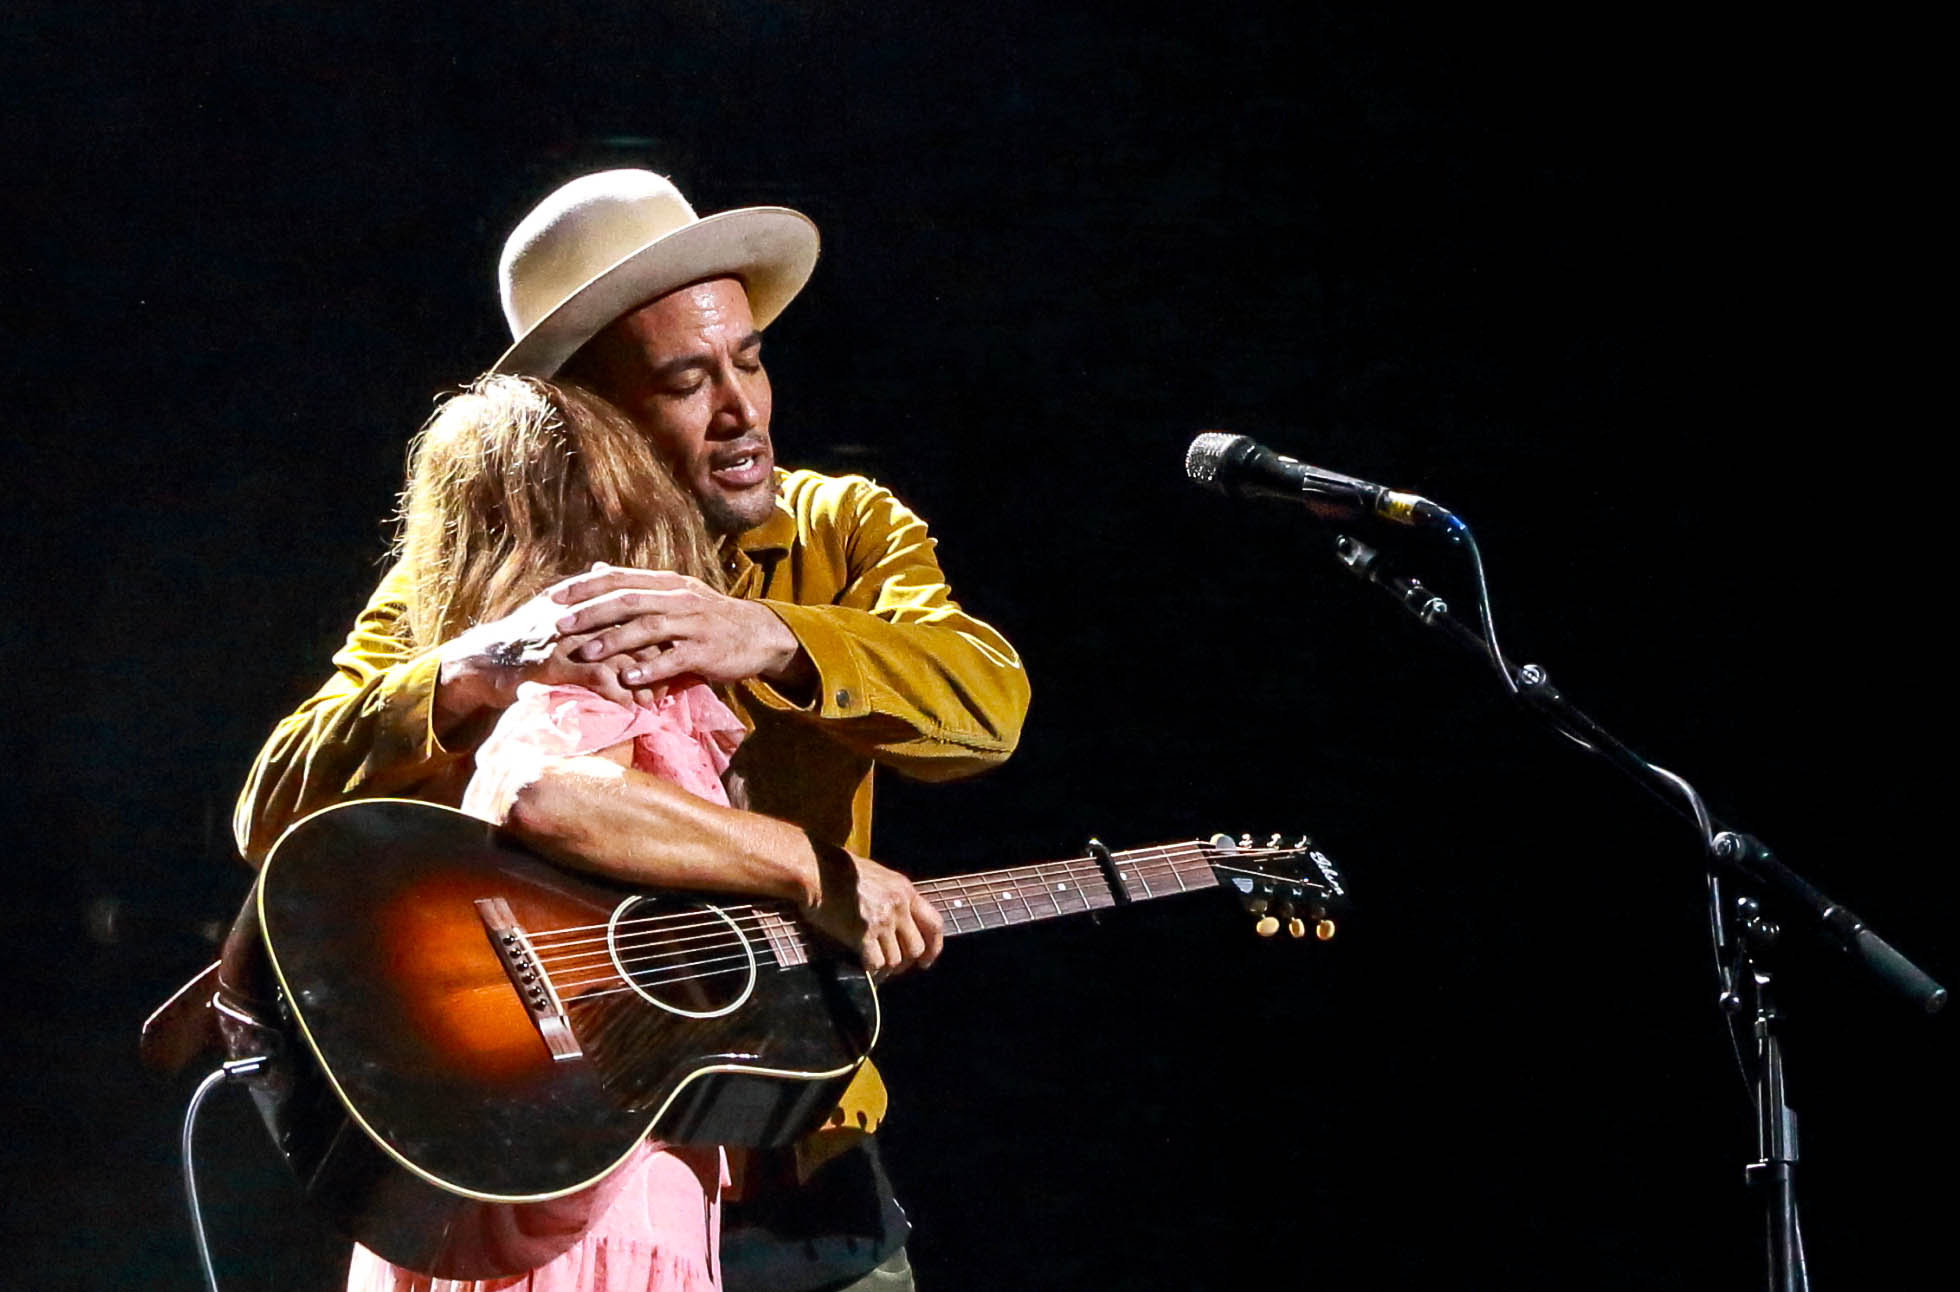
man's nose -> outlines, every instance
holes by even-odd
[[[731,429],[746,430],[756,427],[761,419],[755,394],[751,387],[752,378],[738,370],[732,370],[726,373],[721,383],[722,395],[718,412],[721,418]]]

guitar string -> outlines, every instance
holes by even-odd
[[[635,984],[643,989],[669,986],[700,979],[747,971],[747,949],[738,949],[734,954],[686,961],[670,969],[689,971],[707,968],[705,973],[691,972],[665,975],[649,972],[635,972],[629,975],[611,972],[572,982],[560,982],[553,978],[552,985],[570,1005],[574,1001],[631,989]],[[766,962],[778,968],[789,968],[767,948],[755,948],[758,966]],[[583,989],[615,981],[622,985],[603,992],[588,992]],[[721,969],[707,969],[712,966],[732,962],[740,962]]]
[[[610,957],[616,947],[639,949],[651,944],[643,939],[655,935],[662,943],[675,944],[715,936],[731,922],[760,924],[766,914],[751,905],[726,908],[727,919],[697,910],[618,923],[618,927],[634,926],[625,939],[612,935],[537,945],[535,933],[531,936],[541,964],[568,965],[582,959]],[[1076,881],[1090,877],[1102,880],[1100,868],[1091,863],[1044,863],[1017,881],[975,884],[966,876],[920,884],[921,889],[936,895],[958,893],[957,905],[945,905],[947,913],[957,912],[979,892],[981,899],[1028,903],[1041,898],[1059,906],[1056,891],[1072,882],[1078,894],[1089,890]],[[1175,882],[1180,892],[1214,885],[1215,877],[1211,863],[1159,859],[1155,864],[1127,867],[1131,884],[1142,886],[1148,897],[1151,881]],[[666,936],[698,929],[710,930],[691,939]],[[993,889],[1012,889],[996,898]],[[1192,879],[1204,880],[1195,886]]]
[[[752,940],[770,941],[772,930],[764,927],[765,913],[752,908],[734,908],[729,922],[713,920],[709,932],[683,938],[661,936],[661,931],[643,929],[605,949],[538,958],[541,968],[567,973],[611,967],[614,963],[629,965],[650,964],[699,951],[716,951]],[[1062,898],[1049,890],[990,893],[964,899],[961,907],[946,907],[946,917],[954,924],[951,933],[976,931],[963,925],[965,915],[972,915],[980,929],[988,927],[986,906],[990,905],[999,913],[1001,923],[995,927],[1099,909],[1092,899],[1097,890],[1078,887],[1069,901],[1081,903],[1065,910]],[[1194,886],[1187,882],[1187,875],[1172,866],[1167,871],[1179,884],[1180,891],[1197,891],[1214,886],[1211,882]],[[800,928],[779,916],[775,932],[801,942]],[[617,956],[616,952],[656,951],[652,956]],[[1016,906],[1024,910],[1026,919],[1016,921],[1011,913]],[[1034,903],[1044,898],[1052,909],[1036,909]],[[1163,879],[1166,868],[1159,868],[1150,878]],[[733,939],[720,932],[732,923]],[[1214,878],[1210,866],[1202,875],[1208,882]],[[1106,896],[1107,905],[1114,905],[1113,895]],[[1221,866],[1217,868],[1237,871],[1243,868]],[[699,921],[690,928],[705,927]]]
[[[750,905],[722,909],[728,920],[697,910],[618,923],[619,929],[633,926],[624,939],[617,935],[567,940],[536,946],[540,961],[561,965],[611,954],[615,946],[637,949],[649,943],[630,939],[653,936],[674,944],[692,939],[668,936],[706,928],[710,933],[695,936],[712,936],[726,927],[728,921],[761,923],[765,913]],[[1016,890],[1003,900],[1055,899],[1054,893],[1064,887],[1078,893],[1088,891],[1079,881],[1085,878],[1103,879],[1099,867],[1071,863],[1044,863],[1016,882],[976,885],[961,877],[919,885],[928,894],[959,894],[955,900],[962,904],[974,900],[974,892],[981,892],[984,901],[999,887]],[[1206,888],[1216,881],[1208,864],[1171,862],[1132,868],[1132,879],[1147,883],[1169,876],[1183,890],[1191,889],[1191,880],[1202,875]],[[961,907],[946,905],[946,911],[957,911]]]
[[[682,938],[665,938],[653,933],[618,943],[615,948],[538,961],[545,972],[561,975],[623,967],[652,966],[703,953],[743,946],[744,942],[772,943],[775,936],[790,938],[795,946],[808,946],[799,927],[785,923],[766,929],[759,920],[738,920],[733,931],[727,928]],[[948,916],[954,933],[969,931],[965,926],[969,915],[986,923],[985,908],[990,905],[1001,914],[994,923],[1021,923],[1040,916],[1057,916],[1097,909],[1097,904],[1086,894],[1065,903],[1063,899],[1050,898],[1051,911],[1029,906],[1024,917],[1015,920],[1012,913],[1023,906],[1026,900],[1018,896],[991,896],[980,898]],[[1102,906],[1115,904],[1105,895]]]
[[[732,960],[747,961],[750,949],[739,939],[696,950],[723,950],[735,947],[734,954],[684,959],[656,970],[634,969],[630,966],[652,964],[675,958],[672,950],[660,955],[620,959],[616,963],[594,964],[560,970],[567,975],[601,969],[606,970],[590,978],[550,980],[561,995],[572,994],[579,1001],[631,990],[634,983],[643,988],[666,986],[744,971],[746,967],[691,972]],[[989,926],[983,905],[968,907],[961,916],[970,915],[976,922],[976,928],[955,928],[951,932],[960,933],[993,927],[1008,927],[1027,920],[1016,921],[1011,912],[1014,904],[1023,900],[1016,895],[993,898],[1000,923]],[[756,961],[787,969],[770,945],[755,948]],[[597,993],[586,989],[616,979],[623,985]],[[1081,913],[1056,910],[1055,914]],[[628,973],[621,974],[618,968],[628,968]],[[1030,911],[1029,918],[1041,918]],[[1082,910],[1096,909],[1085,905]]]
[[[564,979],[547,974],[561,995],[600,983],[628,978],[644,987],[669,985],[739,970],[716,970],[703,975],[686,972],[731,960],[746,961],[749,948],[741,941],[723,940],[716,944],[676,953],[669,949],[655,955],[622,958],[559,968]],[[992,927],[1004,927],[1017,923],[1010,912],[1017,898],[994,898],[1000,921]],[[786,968],[765,936],[763,945],[755,948],[758,961],[767,961]],[[970,914],[982,928],[988,927],[982,907],[974,906],[962,912],[962,918]],[[734,947],[734,954],[702,957],[698,953],[704,951],[721,951]],[[653,969],[635,968],[674,960],[676,954],[690,957]],[[568,975],[600,971],[587,978],[572,978]],[[975,930],[955,928],[954,932],[966,932]],[[1057,910],[1057,914],[1078,913]],[[1083,910],[1097,909],[1085,904]]]
[[[573,993],[566,1007],[641,989],[666,987],[747,972],[747,950],[743,949],[731,955],[682,962],[669,969],[687,971],[702,969],[706,972],[666,972],[664,977],[642,970],[624,976],[616,971],[565,984],[552,981],[561,996]],[[1010,926],[1018,922],[1007,913],[1015,898],[1002,897],[995,900],[1000,912],[1000,924],[988,926],[980,906],[968,908],[980,928]],[[782,963],[771,947],[756,947],[757,965],[769,964],[780,970],[793,967]],[[589,990],[598,984],[618,980],[621,985],[600,990]],[[744,962],[720,969],[707,969],[708,965],[723,964],[731,960]],[[975,929],[956,929],[955,932],[969,932]]]
[[[719,951],[735,947],[735,954],[687,959],[652,970],[632,968],[637,965],[650,965],[673,960],[673,952],[560,968],[560,973],[568,975],[604,969],[590,978],[551,980],[561,995],[604,982],[630,977],[643,987],[664,986],[741,970],[736,969],[714,970],[704,974],[685,972],[732,960],[747,961],[747,949],[741,941],[723,941],[713,946],[693,949],[684,953],[691,956],[701,951]],[[1018,898],[1003,896],[992,899],[999,914],[999,928],[1018,923],[1009,912]],[[765,945],[756,948],[758,958],[785,967],[765,938]],[[971,915],[983,928],[988,927],[983,906],[975,905],[960,912],[961,916]],[[596,994],[611,994],[583,992],[579,998],[586,999]],[[622,975],[618,968],[627,968],[630,974]],[[954,929],[958,932],[973,931],[969,929]],[[631,990],[624,986],[613,990]]]
[[[1072,876],[1101,875],[1101,865],[1093,858],[1084,858],[921,881],[916,885],[923,893],[932,894],[958,889],[962,893],[1003,883],[1012,885],[1017,875],[1025,876],[1028,871],[1060,870]],[[572,939],[568,935],[699,918],[701,911],[689,911],[617,921],[570,926],[526,932],[538,952],[559,951],[581,943],[604,942],[604,936]],[[1203,850],[1211,845],[1179,844],[1118,854],[1118,867],[1137,870],[1154,863],[1145,880],[1164,874],[1164,865],[1235,869],[1204,857]],[[1305,851],[1298,848],[1270,848],[1266,849],[1240,849],[1229,855],[1250,860],[1293,857]],[[1152,855],[1149,861],[1131,863],[1130,858]]]
[[[596,924],[565,929],[544,930],[528,934],[540,955],[564,951],[574,946],[602,944],[608,940],[606,936],[540,941],[550,935],[606,928],[665,924],[677,932],[692,927],[720,925],[719,917],[696,908],[687,911],[620,921],[614,926]],[[1053,879],[1057,873],[1069,879],[1101,875],[1100,869],[1091,859],[1075,862],[1046,863],[1029,869],[1042,873],[1024,876],[1018,885],[1005,871],[1001,880],[978,883],[973,875],[921,882],[918,886],[925,894],[956,892],[962,895],[984,888],[1024,886],[1029,879]],[[1157,879],[1169,869],[1174,871],[1179,863],[1159,861],[1153,866],[1131,868],[1147,871],[1146,879]],[[753,911],[753,905],[722,908],[731,912]],[[1184,869],[1193,870],[1204,862],[1184,862]],[[676,924],[682,920],[692,920],[693,924]]]
[[[1031,870],[1064,867],[1101,869],[1094,857],[1082,857],[1063,861],[1040,863],[1027,867],[1006,868],[964,875],[923,880],[917,885],[922,889],[942,888],[951,885],[977,886],[1005,880],[1011,881],[1015,875]],[[1119,866],[1129,864],[1132,858],[1161,860],[1168,856],[1204,860],[1204,851],[1214,845],[1193,841],[1115,854]],[[1237,849],[1229,855],[1255,860],[1276,857],[1281,858],[1300,855],[1305,849],[1295,847]],[[535,939],[607,928],[605,923],[591,924],[536,931],[529,935]],[[655,916],[650,919],[672,918]]]
[[[1059,867],[1078,868],[1082,874],[1100,870],[1100,865],[1092,856],[1039,864],[1033,867],[1004,869],[919,881],[920,890],[935,890],[951,885],[961,885],[969,888],[1011,879],[1016,874],[1026,870]],[[1202,850],[1208,845],[1193,842],[1160,846],[1117,855],[1120,864],[1127,864],[1129,857],[1162,861],[1164,855],[1189,856],[1195,852],[1202,862]],[[535,943],[540,939],[609,928],[609,922],[534,931],[529,935]],[[1299,851],[1294,849],[1271,849],[1266,851],[1277,856]],[[650,920],[672,919],[676,916],[643,917]],[[1237,855],[1256,856],[1248,850]]]

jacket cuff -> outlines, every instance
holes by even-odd
[[[410,744],[409,753],[418,762],[448,762],[469,749],[449,749],[438,738],[434,727],[435,697],[441,662],[438,650],[430,649],[393,669],[383,683],[376,698],[380,702],[384,730],[396,732]]]
[[[751,678],[743,685],[761,704],[776,711],[801,713],[828,719],[856,717],[872,712],[864,673],[849,635],[830,622],[826,607],[801,606],[764,599],[760,603],[773,612],[789,628],[811,660],[817,675],[812,702],[798,703],[761,678]]]

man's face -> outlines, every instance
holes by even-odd
[[[772,512],[776,490],[769,426],[772,404],[770,384],[761,360],[761,337],[754,325],[745,290],[736,278],[719,278],[685,286],[619,318],[584,348],[566,374],[586,382],[628,414],[648,436],[681,483],[692,493],[712,534],[737,534],[763,522]]]

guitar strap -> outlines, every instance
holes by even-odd
[[[164,1076],[176,1075],[203,1053],[216,1047],[219,1041],[216,1020],[211,1001],[217,985],[220,964],[215,960],[182,986],[142,1022],[138,1054],[145,1067]]]
[[[255,884],[225,938],[220,957],[184,984],[142,1022],[138,1054],[145,1067],[166,1076],[180,1072],[201,1055],[223,1048],[230,1059],[261,1052],[264,1034],[273,1030],[277,1001],[258,929]]]

